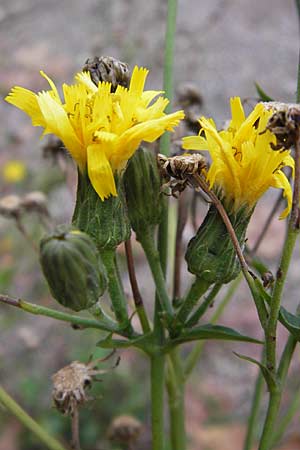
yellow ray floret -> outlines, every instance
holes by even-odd
[[[207,177],[210,187],[214,187],[221,191],[225,202],[233,206],[234,211],[246,206],[252,208],[267,189],[271,187],[282,189],[288,205],[279,218],[285,218],[290,212],[292,201],[292,192],[290,184],[281,168],[288,166],[294,169],[294,163],[289,150],[274,151],[270,144],[276,144],[276,138],[266,127],[272,111],[267,111],[262,104],[258,104],[246,119],[240,98],[231,98],[231,106],[232,118],[227,129],[218,132],[213,120],[200,117],[201,135],[203,130],[206,137],[198,136],[183,137],[183,148],[191,150],[204,150],[209,151],[212,161]]]
[[[102,200],[112,195],[117,195],[113,172],[122,170],[142,141],[152,142],[158,138],[166,131],[172,131],[184,117],[183,110],[170,114],[163,113],[169,101],[159,96],[162,91],[144,91],[148,70],[142,68],[134,67],[129,88],[118,86],[115,92],[111,93],[111,83],[103,82],[96,86],[91,80],[89,73],[85,72],[78,73],[75,77],[75,84],[62,86],[63,96],[62,100],[52,80],[42,71],[41,75],[49,82],[50,90],[36,93],[22,87],[14,87],[5,100],[25,112],[31,117],[33,126],[40,126],[44,128],[44,134],[53,133],[61,139],[78,165],[81,171],[87,170],[89,177],[94,188]]]

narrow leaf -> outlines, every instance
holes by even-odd
[[[193,328],[190,330],[183,331],[181,335],[174,339],[170,341],[170,345],[171,343],[177,344],[197,340],[211,339],[224,340],[241,341],[254,343],[258,344],[262,344],[262,341],[256,339],[248,336],[243,335],[231,328],[226,327],[218,325],[207,324],[197,327]]]
[[[275,377],[273,375],[269,369],[263,364],[261,362],[254,359],[245,355],[240,354],[236,352],[232,352],[239,358],[255,364],[259,367],[266,382],[269,390],[270,391],[275,388],[276,388],[277,384]]]
[[[274,101],[260,86],[259,84],[255,82],[254,85],[255,83],[256,90],[258,94],[261,101],[267,102]]]
[[[297,341],[300,341],[300,317],[291,313],[288,311],[283,307],[280,308],[279,316],[279,320],[288,330],[294,337]]]

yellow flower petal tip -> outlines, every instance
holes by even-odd
[[[10,162],[5,163],[2,169],[2,172],[3,178],[6,182],[11,183],[18,183],[24,180],[27,174],[27,169],[25,165],[22,161],[14,160],[8,161]]]
[[[207,177],[210,186],[218,190],[227,206],[236,211],[244,207],[253,208],[260,197],[271,187],[282,189],[288,205],[279,218],[285,218],[291,210],[292,198],[292,191],[290,183],[282,170],[286,165],[293,169],[294,162],[290,155],[290,151],[275,151],[271,144],[276,144],[276,137],[266,128],[269,119],[273,114],[271,110],[267,110],[262,103],[257,104],[251,113],[246,117],[239,97],[235,97],[230,100],[232,117],[228,126],[224,130],[218,131],[213,121],[204,117],[200,118],[201,131],[199,136],[190,136],[183,138],[183,148],[190,150],[201,150],[208,151],[212,161]]]
[[[21,87],[14,87],[6,98],[6,101],[21,109],[31,117],[33,126],[42,126],[45,134],[52,133],[60,138],[76,162],[82,172],[87,168],[93,185],[101,198],[106,198],[110,195],[117,195],[113,178],[114,172],[122,170],[128,161],[143,141],[151,142],[157,139],[166,131],[172,131],[185,116],[182,110],[168,115],[164,111],[168,103],[167,99],[160,97],[161,91],[143,91],[149,70],[135,66],[128,89],[120,86],[112,93],[111,83],[103,82],[96,86],[87,72],[80,72],[75,77],[75,83],[71,85],[62,84],[63,98],[61,98],[53,81],[42,71],[40,73],[50,85],[50,90],[36,93]],[[92,146],[93,152],[88,155],[88,150]]]

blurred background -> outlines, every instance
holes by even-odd
[[[75,73],[80,70],[88,57],[110,55],[128,63],[132,67],[137,64],[150,70],[146,89],[162,89],[163,54],[167,1],[155,0],[0,0],[0,92],[3,99],[14,84],[38,91],[49,87],[38,71],[43,70],[60,86],[63,82],[71,83]],[[193,83],[203,97],[199,113],[212,116],[221,124],[229,115],[229,97],[239,95],[252,107],[257,96],[254,83],[258,82],[271,97],[282,102],[295,100],[299,40],[297,13],[294,0],[179,0],[174,79],[179,91],[186,82]],[[51,407],[51,377],[58,369],[76,359],[86,362],[90,356],[99,357],[106,353],[94,347],[100,337],[96,331],[75,331],[69,326],[47,318],[37,317],[0,305],[0,382],[29,413],[56,435],[69,439],[69,421]],[[235,358],[233,350],[258,358],[260,349],[249,344],[217,343],[205,343],[203,354],[187,388],[187,426],[191,450],[237,450],[242,448],[246,417],[250,409],[251,394],[257,371],[255,366]],[[62,155],[57,156],[43,148],[44,142],[39,140],[40,130],[33,128],[30,120],[24,113],[1,100],[0,105],[0,200],[7,195],[23,196],[32,191],[45,193],[47,207],[54,223],[67,223],[72,215],[76,182],[76,170],[71,160]],[[83,449],[117,449],[107,440],[107,430],[112,419],[121,414],[132,414],[149,427],[149,401],[148,364],[142,354],[130,350],[121,352],[121,365],[91,391],[96,400],[81,412]],[[43,218],[37,211],[26,215],[22,223],[30,239],[26,238],[9,217],[0,216],[0,293],[56,308],[43,279],[34,247],[44,232]],[[261,330],[246,286],[242,283],[219,322],[252,336],[261,337]],[[14,418],[0,408],[0,450],[38,450],[43,449]],[[286,225],[275,217],[258,253],[272,270],[276,271]],[[270,191],[259,204],[249,227],[248,236],[250,246],[256,239],[278,194]],[[299,245],[290,272],[284,301],[287,308],[294,312],[299,300]],[[141,291],[151,308],[153,288],[139,245],[133,242]],[[281,449],[292,450],[300,447],[299,413],[289,429]],[[297,354],[283,402],[282,413],[298,387],[299,359]],[[126,292],[131,296],[122,247],[120,253]],[[189,223],[185,235],[186,243],[191,236],[192,229]],[[139,448],[147,449],[147,431]],[[280,342],[284,345],[286,334],[280,327]],[[216,302],[223,297],[227,287],[218,296]]]

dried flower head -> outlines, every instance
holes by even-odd
[[[143,428],[142,423],[135,418],[129,415],[122,415],[113,419],[113,420],[109,427],[107,435],[109,440],[116,443],[121,444],[133,444],[137,440],[141,433]]]
[[[299,138],[300,116],[300,108],[299,104],[289,104],[278,102],[268,102],[264,104],[265,108],[273,113],[269,119],[265,130],[261,132],[263,133],[267,130],[271,131],[276,137],[277,141],[276,144],[272,143],[271,144],[272,149],[282,151],[289,149],[296,144],[296,140]]]
[[[100,82],[107,82],[111,83],[113,93],[116,90],[118,85],[128,88],[129,86],[131,73],[130,72],[128,64],[127,64],[109,56],[104,56],[100,57],[88,58],[83,68],[83,72],[89,72],[92,80],[97,87]]]
[[[187,154],[170,157],[160,154],[157,155],[157,161],[159,168],[162,177],[168,181],[162,187],[170,187],[173,196],[177,198],[177,193],[181,192],[188,186],[193,186],[192,181],[192,176],[195,174],[201,175],[204,171],[206,175],[207,164],[205,158],[200,154],[194,153],[196,154]]]
[[[184,110],[185,115],[184,122],[190,130],[194,133],[198,133],[200,129],[199,118],[201,111],[203,100],[202,96],[197,86],[190,83],[180,85],[176,93],[177,101],[178,105]]]
[[[64,415],[73,415],[75,408],[91,400],[91,398],[87,396],[86,389],[91,387],[93,381],[100,381],[94,377],[105,373],[109,370],[98,369],[97,366],[100,362],[107,360],[114,352],[113,352],[104,358],[95,360],[85,364],[78,361],[74,361],[61,369],[52,376],[53,386],[52,397],[56,408]],[[119,363],[119,359],[118,359],[115,366]]]
[[[25,195],[21,200],[21,205],[24,211],[31,213],[32,212],[36,212],[41,215],[47,216],[48,218],[49,214],[47,206],[47,198],[44,193],[43,193],[39,191],[32,191]]]
[[[9,195],[0,199],[0,213],[3,217],[17,219],[20,215],[22,207],[21,206],[21,200],[19,196],[15,195]]]

